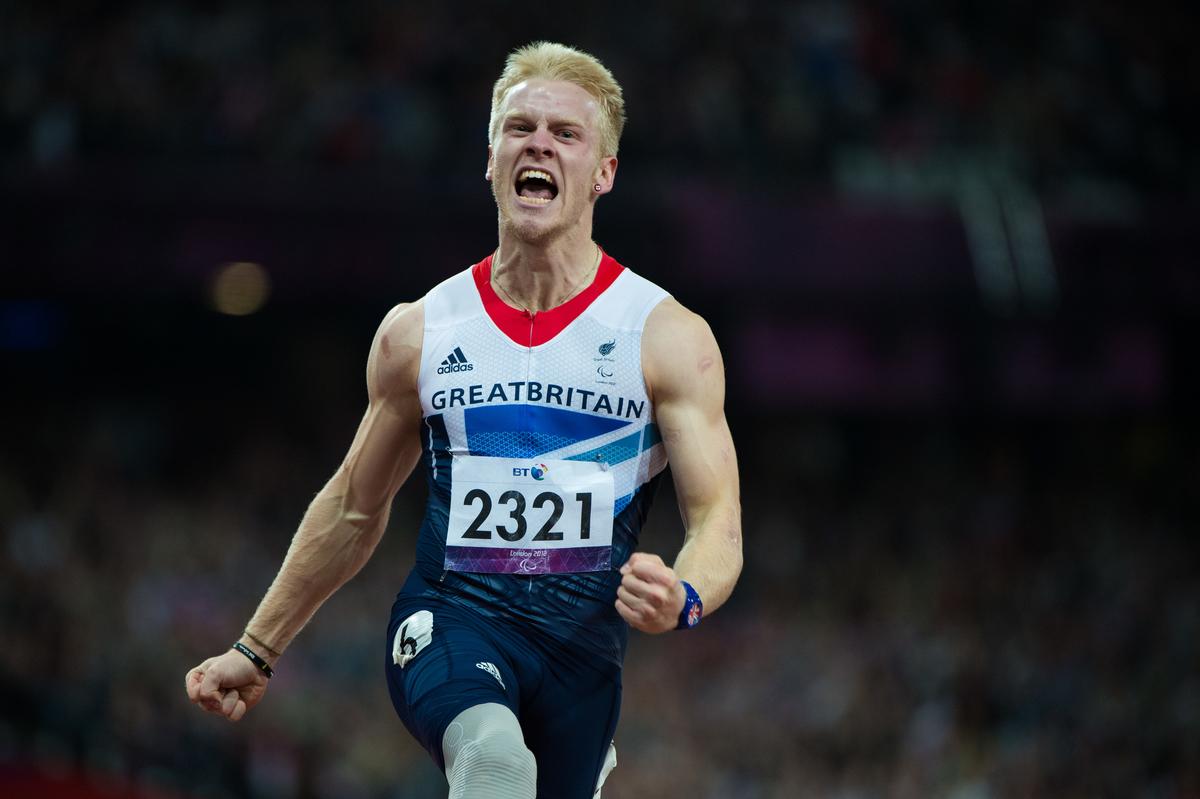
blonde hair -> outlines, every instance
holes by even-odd
[[[489,123],[489,141],[494,140],[500,124],[499,109],[508,91],[521,82],[537,78],[570,82],[587,91],[598,102],[599,110],[601,157],[615,156],[625,122],[623,91],[608,69],[592,55],[558,43],[539,41],[517,49],[510,54],[501,75],[494,85]]]

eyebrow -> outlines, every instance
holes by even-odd
[[[548,124],[552,127],[559,127],[564,126],[575,127],[583,129],[586,128],[585,123],[575,118],[569,117],[557,117],[553,118],[548,118]],[[503,122],[520,121],[530,122],[532,119],[531,115],[527,115],[517,111],[510,111],[503,118]]]

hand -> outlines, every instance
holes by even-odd
[[[686,592],[674,570],[665,564],[659,556],[636,551],[620,569],[622,580],[617,592],[616,610],[632,627],[646,633],[655,634],[674,629],[686,600]]]
[[[224,717],[235,722],[241,719],[247,711],[258,703],[266,691],[268,678],[257,666],[241,653],[233,649],[221,655],[207,660],[187,673],[185,681],[188,695],[191,701],[207,711]]]

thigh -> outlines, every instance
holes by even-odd
[[[387,663],[387,683],[395,710],[406,727],[444,771],[445,765],[441,739],[451,720],[468,708],[487,703],[501,704],[516,712],[519,699],[514,672],[509,657],[480,623],[470,618],[469,611],[441,604],[419,604],[397,601],[388,628]],[[431,613],[432,627],[426,636],[405,634],[413,625],[414,615],[423,611]],[[398,651],[412,655],[402,667],[394,659]]]
[[[527,745],[534,753],[538,766],[538,798],[543,799],[591,799],[617,725],[621,699],[620,669],[607,664],[598,669],[580,665],[573,667],[554,662],[546,664],[543,682],[535,698],[523,707],[521,716]]]

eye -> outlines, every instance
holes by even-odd
[[[577,138],[576,133],[571,130],[562,130],[558,133],[560,137],[569,139],[573,139]]]

